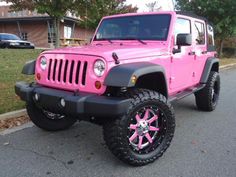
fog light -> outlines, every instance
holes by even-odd
[[[64,107],[65,107],[65,103],[66,104],[64,99],[62,98],[60,101],[61,106]]]
[[[100,89],[102,86],[101,82],[100,81],[96,81],[95,84],[96,89]]]
[[[131,78],[132,85],[133,84],[135,84],[137,80],[137,76],[133,75]]]
[[[41,77],[40,73],[37,73],[36,75],[36,79],[39,80],[41,79]]]
[[[39,95],[37,93],[34,95],[34,98],[37,102],[39,99]]]

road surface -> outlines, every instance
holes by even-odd
[[[125,164],[116,159],[109,151],[106,147],[103,140],[101,127],[84,122],[80,122],[68,130],[55,133],[51,133],[40,130],[34,126],[17,131],[4,135],[0,135],[0,177],[33,177],[46,176],[71,177],[75,176],[82,177],[165,177],[236,177],[236,68],[221,71],[222,86],[220,102],[216,110],[210,113],[202,112],[196,110],[194,96],[188,97],[174,104],[177,125],[176,128],[175,136],[170,147],[164,155],[157,161],[149,165],[142,167],[132,167]]]

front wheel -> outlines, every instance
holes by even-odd
[[[26,106],[26,107],[28,114],[31,120],[35,125],[44,130],[51,131],[57,131],[66,129],[72,126],[76,121],[76,119],[63,115],[58,114],[50,112],[46,110],[43,110],[32,104],[30,104]]]
[[[168,103],[166,98],[162,95],[156,92],[148,90],[142,89],[137,89],[128,93],[128,97],[131,98],[131,103],[128,109],[127,114],[108,123],[104,125],[104,139],[107,145],[111,152],[121,160],[127,163],[132,165],[137,166],[145,165],[154,161],[158,158],[163,155],[163,154],[169,146],[174,134],[175,126],[175,121],[174,112],[172,106]]]

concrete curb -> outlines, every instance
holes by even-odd
[[[220,66],[220,69],[224,69],[229,68],[235,66],[236,66],[236,63],[233,63],[231,64]]]
[[[27,114],[26,109],[21,109],[23,110],[19,110],[15,111],[2,114],[0,114],[0,120],[4,120],[14,118],[23,116]]]

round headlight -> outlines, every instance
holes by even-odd
[[[44,57],[43,56],[40,60],[40,66],[42,70],[45,70],[47,66],[47,59]]]
[[[97,62],[94,63],[94,71],[95,75],[99,77],[103,76],[103,75],[105,72],[106,66],[104,61],[99,59],[95,61]]]

